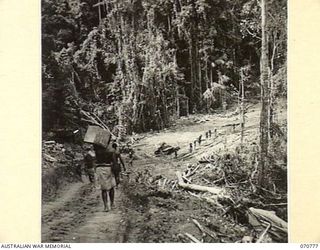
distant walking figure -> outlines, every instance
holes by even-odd
[[[174,151],[175,157],[176,159],[178,155],[178,150],[181,148],[177,149],[177,147]]]
[[[199,146],[201,144],[202,136],[201,134],[198,139]]]
[[[129,152],[129,164],[131,168],[133,165],[134,154],[134,150],[132,148]]]
[[[212,135],[212,131],[210,130],[209,130],[209,137],[210,139]]]
[[[189,145],[189,152],[191,153],[193,149],[193,144],[191,142]]]

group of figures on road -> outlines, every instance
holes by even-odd
[[[196,149],[197,144],[197,142],[200,147],[202,140],[202,135],[200,135],[192,144],[192,141],[189,145],[189,152],[192,153],[192,151]],[[205,133],[206,139],[211,138],[212,136],[212,131],[210,130]],[[215,129],[214,131],[215,137],[217,134],[217,129]]]

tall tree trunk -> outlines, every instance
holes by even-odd
[[[198,63],[199,67],[199,73],[198,71],[199,75],[199,91],[200,105],[202,102],[202,91],[203,93],[202,88],[202,82],[201,77],[202,79],[201,68],[201,62],[199,59],[199,65]]]
[[[186,101],[187,109],[187,115],[186,115],[188,118],[189,114],[189,99],[190,101],[189,97]]]
[[[101,13],[101,9],[100,0],[98,0],[98,5],[99,3],[98,8],[99,21],[99,25],[101,22],[101,18],[102,20]]]
[[[194,69],[193,65],[194,63],[193,50],[193,46],[192,37],[189,42],[190,46],[189,50],[189,54],[190,72],[190,85],[191,83],[190,90],[190,104],[191,112],[193,112],[193,108],[194,96],[194,86],[195,88],[194,81]]]
[[[274,121],[274,85],[273,81],[274,67],[274,60],[276,53],[277,44],[276,43],[276,37],[274,33],[273,35],[273,39],[272,44],[273,48],[272,49],[272,53],[270,61],[269,80],[269,98],[268,117],[268,138],[271,142],[271,140],[273,136],[271,127]]]
[[[178,119],[180,116],[180,106],[179,93],[179,89],[178,85],[177,80],[174,81],[175,87],[175,99],[176,111],[176,115]],[[177,69],[178,68],[177,64],[176,51],[175,49],[174,53],[173,62],[174,60],[174,65]]]
[[[268,95],[269,97],[268,90],[268,48],[266,28],[267,26],[267,5],[266,0],[261,0],[261,18],[262,34],[261,57],[260,62],[261,78],[260,76],[261,84],[261,99],[262,105],[260,119],[260,156],[259,173],[258,180],[260,186],[265,186],[265,178],[266,170],[268,166]]]
[[[208,81],[209,77],[208,79],[208,67],[207,56],[205,56],[205,76],[206,90],[207,90],[209,86]]]
[[[240,120],[241,132],[241,149],[243,145],[244,135],[245,119],[245,115],[244,98],[244,73],[241,69],[240,71],[240,75],[241,89],[241,105],[240,110],[241,110],[240,114],[241,114]]]
[[[119,142],[122,138],[123,134],[122,136],[121,129],[122,129],[124,124],[123,123],[123,104],[121,104],[123,103],[119,104],[118,115],[118,134],[116,140],[117,143],[119,143]]]
[[[190,3],[192,7],[192,18],[190,30],[190,47],[191,51],[190,52],[191,56],[190,57],[191,77],[191,83],[193,91],[193,92],[190,97],[190,103],[189,103],[191,111],[193,112],[195,108],[196,108],[198,103],[197,100],[197,92],[198,86],[197,82],[198,74],[198,42],[197,44],[198,36],[198,27],[197,29],[198,20],[196,8],[195,0],[191,0]]]
[[[180,104],[179,95],[178,88],[176,88],[176,114],[177,118],[180,118]]]

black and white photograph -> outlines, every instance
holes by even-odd
[[[41,241],[55,243],[288,243],[287,89],[287,0],[41,0],[41,190]]]

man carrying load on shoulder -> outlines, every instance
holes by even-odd
[[[116,182],[114,174],[112,170],[114,164],[113,155],[113,154],[109,152],[108,153],[106,148],[100,145],[94,145],[94,148],[96,156],[96,170],[97,184],[100,184],[101,194],[104,206],[104,211],[108,211],[113,207],[114,203],[115,190],[114,189],[116,185]],[[108,205],[108,201],[110,201],[109,203]]]
[[[111,144],[111,134],[106,130],[102,128],[95,126],[89,126],[85,135],[84,142],[92,144],[94,148],[96,161],[95,167],[96,179],[96,183],[100,186],[102,198],[104,206],[104,211],[109,211],[113,207],[114,203],[115,191],[115,187],[119,184],[120,180],[119,175],[121,171],[121,167],[119,163],[119,160],[125,170],[124,163],[116,144],[114,143]]]

